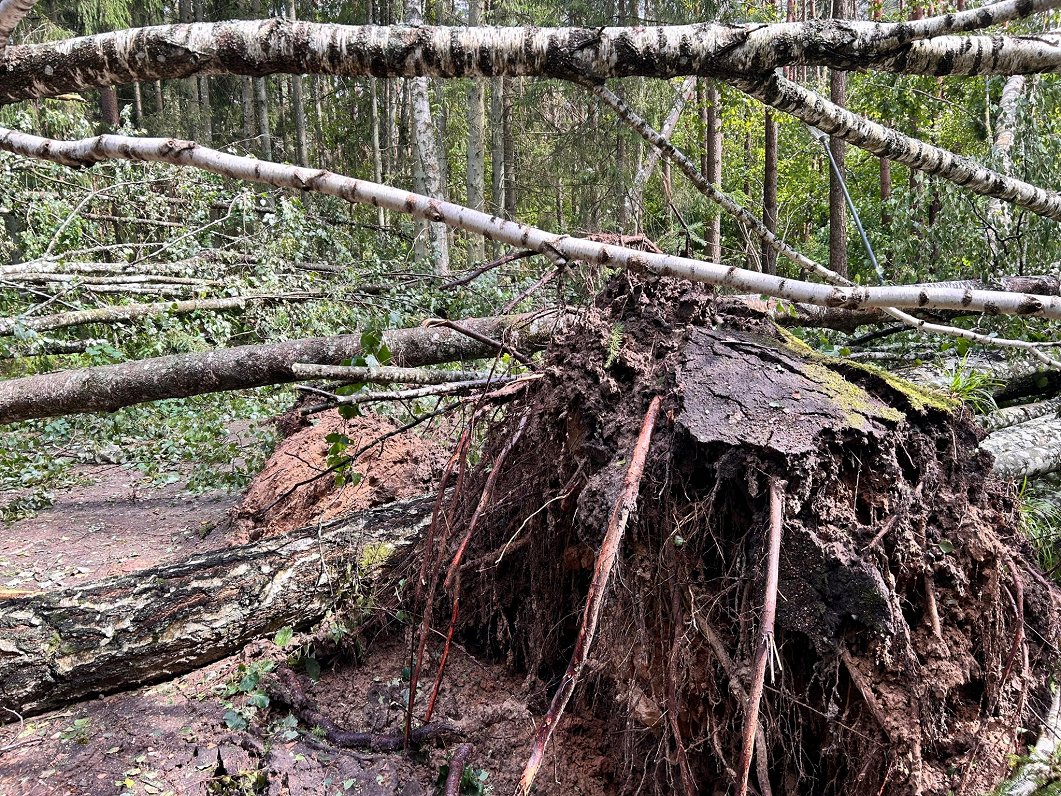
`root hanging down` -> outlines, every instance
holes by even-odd
[[[783,520],[783,505],[784,483],[772,478],[769,486],[770,500],[765,587],[758,645],[753,663],[753,675],[748,697],[738,776],[738,792],[740,796],[747,796],[748,779],[758,726],[758,717],[768,661],[776,654],[774,647],[774,626],[776,613],[781,539]]]
[[[591,721],[608,735],[607,783],[618,792],[695,795],[724,782],[734,792],[818,794],[877,793],[893,796],[986,792],[1003,776],[1008,756],[1024,739],[1011,731],[1047,708],[1061,618],[1061,595],[1026,561],[1011,490],[992,476],[990,456],[976,450],[982,432],[945,399],[864,367],[816,355],[771,325],[727,317],[711,296],[666,280],[638,281],[620,274],[559,340],[499,421],[477,424],[483,462],[449,479],[436,527],[402,563],[400,576],[417,581],[416,607],[439,631],[436,664],[455,643],[515,668],[544,703],[518,791],[553,788],[537,775],[547,753],[564,764],[569,741]],[[448,578],[445,607],[428,596]]]
[[[531,752],[520,781],[520,790],[524,796],[529,795],[550,739],[578,682],[596,632],[607,588],[618,554],[628,519],[635,506],[652,436],[661,406],[661,398],[657,395],[650,402],[625,475],[622,491],[614,506],[595,566],[573,654],[566,672],[545,716],[539,725]]]

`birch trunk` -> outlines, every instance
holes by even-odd
[[[718,190],[721,186],[723,142],[721,106],[721,96],[717,85],[712,81],[707,81],[704,101],[703,118],[704,134],[702,170],[708,184]],[[709,215],[705,238],[707,244],[706,259],[720,263],[722,258],[721,239],[721,215],[716,209]]]
[[[144,113],[142,93],[140,83],[133,83],[133,120],[136,128],[142,130],[144,121]]]
[[[201,115],[200,119],[202,142],[209,146],[213,146],[213,116],[210,86],[210,77],[203,75],[198,78],[199,107]],[[194,9],[196,21],[202,24],[205,20],[204,0],[194,0]]]
[[[430,102],[430,80],[426,77],[416,77],[410,81],[410,96],[412,123],[412,134],[415,144],[416,157],[422,170],[427,195],[436,200],[444,199],[438,140]],[[446,275],[450,273],[448,229],[444,223],[428,221],[428,237],[432,266],[437,274]],[[406,22],[414,28],[423,25],[422,0],[408,0],[406,7]]]
[[[733,79],[734,85],[757,99],[829,134],[881,157],[886,157],[916,170],[951,181],[981,195],[995,197],[1051,219],[1061,221],[1061,195],[995,172],[971,160],[925,142],[910,137],[846,110],[818,95],[775,73],[761,80]]]
[[[636,174],[625,204],[625,218],[633,222],[634,232],[642,226],[644,191],[659,162],[660,154],[658,149],[652,147]],[[669,139],[678,123],[686,105],[692,97],[696,86],[696,77],[689,77],[684,80],[676,92],[670,111],[664,121],[661,133],[664,138]]]
[[[829,149],[836,169],[829,168],[829,265],[830,269],[846,278],[848,274],[847,241],[847,211],[844,192],[841,181],[846,162],[846,144],[842,138],[833,135],[829,140]],[[841,70],[832,69],[830,73],[830,101],[842,109],[846,102],[846,74]],[[846,15],[846,0],[833,0],[832,14],[834,18],[844,19]]]
[[[254,88],[254,79],[249,77],[242,77],[241,82],[241,103],[243,127],[243,136],[245,140],[245,146],[249,148],[255,139],[256,119]]]
[[[1026,81],[1023,76],[1018,75],[1009,77],[1003,88],[999,106],[999,115],[995,125],[994,151],[999,161],[999,171],[1007,176],[1012,173],[1012,163],[1011,150],[1014,143],[1017,111],[1020,98],[1024,91]],[[1005,247],[1004,241],[1009,235],[1012,222],[1012,215],[1008,205],[994,196],[989,202],[987,210],[988,222],[987,236],[989,245],[997,263]]]
[[[484,137],[485,91],[483,79],[473,78],[468,87],[466,96],[468,105],[467,114],[468,135],[467,142],[467,167],[466,180],[467,206],[474,210],[485,211],[485,150]],[[485,260],[485,248],[483,240],[478,236],[472,236],[468,243],[468,256],[469,266],[474,266]],[[480,23],[480,0],[468,0],[468,26],[475,29]]]
[[[194,142],[106,135],[67,143],[0,128],[0,150],[72,166],[85,166],[111,159],[163,162],[194,167],[236,179],[283,188],[322,193],[360,204],[369,204],[487,236],[520,249],[532,249],[557,262],[583,260],[728,287],[743,292],[768,294],[782,299],[839,308],[886,307],[930,308],[1001,314],[1035,315],[1061,321],[1061,297],[988,291],[969,288],[913,286],[831,286],[772,276],[678,256],[642,251],[566,235],[560,235],[405,191],[324,171],[260,161],[202,147]]]
[[[776,237],[778,208],[777,203],[777,184],[778,178],[777,167],[778,125],[772,113],[769,109],[764,112],[764,165],[763,188],[763,225],[772,235]],[[776,250],[764,242],[761,251],[762,272],[769,274],[776,274]]]
[[[309,157],[307,143],[307,133],[303,93],[302,76],[297,74],[290,77],[290,93],[293,117],[294,117],[296,162],[303,167],[309,164]],[[296,21],[296,0],[288,0],[286,9],[288,18],[291,22]]]
[[[192,139],[198,139],[201,131],[201,118],[199,104],[199,90],[197,76],[190,75],[181,81],[182,90],[185,101],[185,118],[189,135]],[[178,18],[183,26],[190,27],[193,17],[192,0],[178,0]]]
[[[503,79],[502,128],[504,171],[504,209],[506,218],[511,219],[516,218],[516,172],[515,167],[516,157],[513,121],[514,84],[511,78]]]
[[[805,64],[848,70],[869,69],[921,75],[1026,74],[1061,70],[1061,33],[1047,32],[1032,37],[943,35],[972,31],[1060,6],[1058,0],[1007,0],[966,12],[901,23],[885,23],[830,20],[788,23],[709,24],[626,28],[481,27],[477,29],[403,25],[384,27],[262,20],[173,25],[131,29],[49,43],[8,47],[0,99],[9,102],[149,79],[172,79],[225,74],[325,73],[355,77],[466,77],[525,76],[598,80],[635,76],[667,78],[701,75],[729,80],[764,75],[782,67]]]
[[[298,380],[291,369],[295,363],[339,364],[362,353],[360,333],[220,349],[202,353],[181,354],[71,371],[64,371],[0,381],[0,424],[35,418],[94,412],[110,412],[136,403],[287,383]],[[410,367],[495,356],[496,346],[480,342],[450,328],[417,328],[385,331],[382,341],[389,347],[397,366]],[[495,340],[505,337],[510,345],[525,352],[539,350],[553,327],[548,321],[535,321],[520,315],[462,321],[462,325]]]

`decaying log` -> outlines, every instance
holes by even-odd
[[[347,587],[364,549],[382,544],[398,545],[420,533],[431,517],[432,497],[387,504],[319,527],[311,526],[280,536],[198,555],[178,563],[151,568],[84,586],[0,600],[0,706],[29,716],[91,696],[173,677],[233,654],[251,640],[268,636],[284,626],[307,627],[324,616]],[[6,711],[0,711],[0,721],[11,720]]]
[[[1061,420],[1055,415],[1049,415],[1006,428],[989,436],[981,445],[995,455],[994,471],[1003,477],[1016,478],[1032,478],[1061,470]]]

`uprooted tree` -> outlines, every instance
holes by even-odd
[[[2,127],[0,150],[76,168],[116,162],[150,162],[209,171],[225,178],[335,199],[427,222],[436,269],[449,274],[442,224],[547,261],[531,292],[587,268],[612,269],[588,307],[390,330],[374,340],[402,367],[504,356],[534,372],[514,380],[475,372],[397,397],[474,393],[467,427],[439,486],[432,515],[423,500],[318,534],[308,530],[150,571],[149,588],[131,578],[4,601],[0,669],[6,707],[28,713],[201,665],[281,626],[317,621],[337,591],[312,573],[339,567],[349,536],[388,522],[415,539],[394,557],[395,574],[414,584],[410,691],[431,678],[423,656],[435,628],[446,638],[431,694],[444,680],[445,652],[454,636],[513,663],[548,685],[553,695],[521,783],[528,793],[568,703],[592,687],[624,742],[622,761],[649,760],[647,780],[659,791],[702,792],[713,786],[761,792],[969,792],[996,784],[1051,700],[1061,593],[1039,570],[1019,531],[1013,492],[998,476],[1039,475],[1061,468],[1054,402],[990,415],[997,462],[977,448],[984,435],[957,404],[878,369],[816,354],[780,326],[854,328],[871,323],[1016,351],[1028,356],[1035,389],[1056,392],[1055,326],[1061,307],[1056,276],[890,285],[864,286],[795,249],[767,212],[761,221],[673,143],[673,122],[659,132],[604,81],[615,77],[710,77],[855,147],[988,198],[999,207],[1061,221],[1061,195],[857,115],[795,82],[799,69],[869,70],[916,75],[1025,75],[1061,70],[1058,35],[963,35],[1054,10],[1061,2],[1006,2],[900,23],[831,20],[620,28],[442,28],[423,25],[351,26],[282,20],[163,25],[4,48],[0,99],[9,103],[151,81],[287,74],[425,78],[556,78],[589,90],[768,254],[758,270],[676,254],[618,235],[568,235],[444,199],[428,141],[418,142],[425,194],[308,166],[302,140],[298,166],[240,155],[190,140],[106,134],[68,142]],[[344,378],[341,363],[370,353],[361,334],[349,334],[180,354],[0,381],[0,423],[117,409],[143,402],[291,382],[309,373],[357,384],[384,379],[374,363]],[[9,329],[54,329],[175,313],[241,309],[249,302],[301,302],[315,296],[293,292],[13,318]],[[158,296],[191,278],[158,270],[146,284],[107,263],[66,271],[46,256],[2,273],[19,284],[145,285]],[[1021,340],[959,323],[969,314],[1042,319],[1034,335]],[[418,140],[431,137],[425,83],[416,80],[410,95]],[[33,3],[1,1],[0,39],[6,40]],[[208,586],[259,565],[269,570],[240,594]],[[403,740],[432,716],[433,697],[409,704]],[[331,407],[361,400],[314,387]],[[486,426],[482,464],[472,466],[471,445]],[[218,601],[232,602],[232,610],[205,616]],[[804,279],[776,267],[778,254]],[[430,378],[391,372],[392,381]],[[683,84],[674,118],[691,90]]]

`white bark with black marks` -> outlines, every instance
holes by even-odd
[[[953,182],[981,195],[995,197],[1056,221],[1061,221],[1061,195],[991,170],[970,159],[908,136],[853,113],[777,74],[766,77],[730,81],[738,88],[766,104],[783,111],[812,126],[880,157],[886,157],[909,167]]]
[[[916,286],[831,286],[757,273],[736,267],[665,254],[640,251],[578,237],[553,234],[537,228],[395,188],[319,170],[261,161],[206,148],[192,141],[107,135],[73,141],[60,141],[0,128],[0,149],[25,156],[81,167],[108,160],[154,161],[198,168],[228,177],[277,187],[328,194],[356,204],[368,204],[482,235],[521,249],[532,249],[557,262],[581,260],[696,281],[792,301],[849,309],[868,307],[926,308],[1037,316],[1061,321],[1061,297],[968,289]]]
[[[706,24],[658,27],[556,28],[389,26],[350,26],[272,19],[148,27],[7,49],[0,87],[0,100],[9,102],[145,80],[186,78],[198,75],[303,73],[387,77],[458,77],[525,76],[602,79],[630,76],[667,78],[694,75],[732,78],[765,73],[787,65],[804,64],[853,70],[870,68],[914,74],[1014,74],[1057,71],[1061,66],[1058,34],[1018,37],[961,37],[944,35],[976,30],[1060,6],[1061,0],[1008,0],[978,9],[903,23],[882,23],[835,20],[764,24]]]

